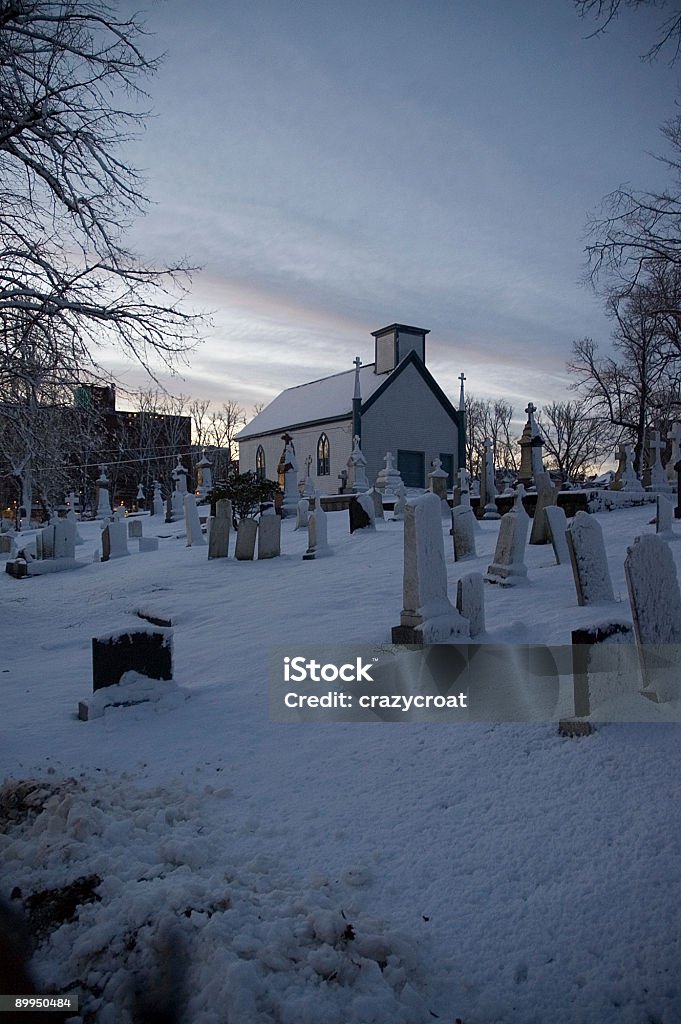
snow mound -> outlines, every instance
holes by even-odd
[[[5,868],[5,896],[21,902],[38,945],[31,965],[39,991],[79,993],[81,1014],[71,1021],[129,1024],[141,1002],[180,1004],[182,1019],[202,1024],[238,1019],[239,1024],[386,1024],[419,1024],[431,1018],[423,994],[425,972],[410,940],[386,930],[354,907],[358,889],[345,883],[313,885],[291,880],[270,857],[231,859],[227,790],[200,794],[178,787],[140,791],[128,776],[97,780],[13,781],[0,789],[1,852]],[[223,813],[206,812],[206,798]]]

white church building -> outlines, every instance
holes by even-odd
[[[357,357],[355,368],[284,390],[238,434],[240,472],[253,471],[264,477],[275,480],[287,433],[292,438],[299,478],[311,477],[315,489],[327,494],[337,492],[353,446],[353,435],[359,434],[362,451],[367,461],[367,478],[372,484],[384,464],[385,453],[391,451],[406,487],[424,488],[435,458],[439,458],[448,474],[450,488],[458,468],[464,464],[462,417],[425,366],[426,329],[395,323],[372,333],[375,343],[375,362],[361,366]]]

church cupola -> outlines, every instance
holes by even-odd
[[[400,324],[393,324],[371,333],[375,340],[375,374],[382,374],[390,372],[413,350],[425,365],[425,337],[430,331],[426,329]]]

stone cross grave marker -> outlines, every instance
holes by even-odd
[[[650,486],[652,490],[667,489],[667,477],[661,459],[661,453],[666,449],[666,441],[661,439],[659,431],[654,430],[649,433],[648,446],[650,463],[649,467],[650,477]]]
[[[633,545],[628,548],[625,560],[625,574],[630,600],[643,680],[643,694],[658,702],[664,702],[678,698],[681,693],[681,678],[679,674],[679,656],[681,649],[681,596],[675,563],[669,545],[660,537],[651,534],[637,537]]]
[[[583,511],[578,511],[567,531],[566,536],[575,583],[578,602],[580,606],[604,602],[614,602],[614,597],[601,526],[594,517]]]
[[[456,637],[465,637],[469,635],[468,623],[450,602],[447,593],[447,580],[441,514],[441,498],[430,492],[407,502],[405,513],[404,540],[403,604],[399,625],[392,629],[392,642],[396,644],[415,644],[446,643]]]

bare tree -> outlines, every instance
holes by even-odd
[[[553,402],[542,407],[537,416],[537,422],[543,433],[545,454],[548,467],[558,471],[564,482],[574,481],[599,468],[606,457],[612,453],[618,435],[612,425],[593,416],[587,401],[577,401]]]
[[[663,19],[658,27],[656,39],[644,55],[645,59],[653,60],[664,50],[671,53],[671,62],[675,61],[681,52],[681,10],[673,5],[669,6],[666,0],[574,0],[577,11],[583,17],[593,17],[599,23],[593,34],[603,33],[624,7],[630,8],[651,7],[658,9],[666,8],[671,13]]]
[[[575,385],[590,414],[622,430],[624,438],[634,444],[636,469],[640,467],[647,428],[667,423],[680,403],[679,380],[681,354],[675,316],[669,316],[668,307],[669,295],[678,294],[679,275],[656,263],[657,275],[647,275],[645,280],[623,294],[614,291],[606,299],[606,310],[613,323],[612,343],[616,356],[601,356],[593,339],[583,339],[574,343],[572,359],[567,366],[576,376]]]
[[[494,401],[477,399],[470,392],[466,397],[466,443],[468,468],[473,476],[479,475],[484,465],[484,441],[487,437],[492,441],[495,465],[513,471],[519,468],[518,444],[512,433],[513,407],[502,399]]]
[[[604,276],[610,280],[621,294],[626,294],[645,281],[658,265],[678,273],[681,269],[681,118],[678,114],[661,127],[669,150],[658,159],[669,168],[670,178],[668,187],[660,191],[620,186],[605,197],[598,212],[590,218],[587,226],[589,241],[586,249],[589,278],[594,284]],[[578,12],[584,17],[594,18],[598,24],[594,34],[602,33],[624,8],[652,7],[665,9],[667,15],[658,27],[657,36],[645,55],[650,61],[663,52],[670,54],[670,62],[674,63],[681,54],[681,6],[666,0],[574,0]],[[681,305],[677,291],[667,309],[667,314],[675,319],[677,328],[681,325]]]
[[[105,337],[147,367],[153,353],[170,363],[192,343],[201,320],[181,310],[177,302],[188,284],[187,267],[180,263],[160,270],[146,265],[125,247],[123,235],[130,221],[145,205],[140,175],[123,160],[120,147],[144,124],[146,96],[140,83],[158,67],[158,60],[143,55],[144,29],[135,17],[121,18],[105,0],[0,0],[0,314],[6,324],[15,319],[51,317],[54,333],[68,361],[92,366],[95,348]]]

